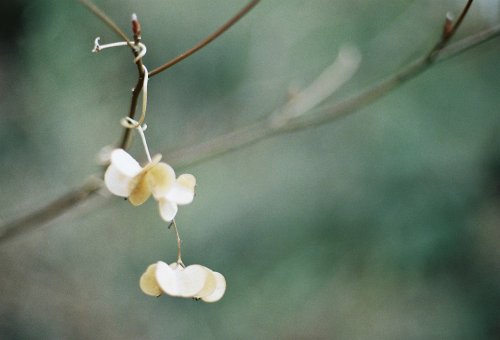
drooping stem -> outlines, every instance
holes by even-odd
[[[147,143],[144,132],[145,128],[142,127],[144,126],[138,126],[136,129],[141,138],[146,155],[149,163],[153,162],[152,161],[151,157]]]
[[[143,78],[142,99],[142,106],[141,117],[139,118],[138,125],[142,125],[145,119],[147,108],[147,104],[148,96],[147,98],[148,92],[148,80],[149,78],[148,71],[145,65],[142,65],[143,73]]]
[[[179,232],[176,224],[175,219],[171,222],[170,226],[172,226],[176,234],[177,244],[178,249],[177,256],[177,263],[183,266],[184,268],[184,265],[182,261],[181,252],[181,248],[182,242],[180,238]]]

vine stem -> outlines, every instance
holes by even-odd
[[[366,106],[389,93],[411,79],[416,77],[436,64],[447,60],[488,41],[500,35],[500,24],[462,39],[453,44],[447,45],[433,50],[393,75],[355,96],[351,98],[329,106],[314,109],[306,115],[302,115],[279,126],[272,124],[272,120],[267,118],[246,127],[233,131],[207,142],[169,152],[169,161],[171,165],[177,167],[191,165],[252,144],[267,138],[284,133],[310,128],[330,122],[354,112]],[[13,220],[0,226],[0,243],[10,240],[31,231],[61,215],[70,211],[98,193],[102,187],[102,181],[91,181],[86,183],[81,187],[66,194],[34,212]],[[433,58],[428,59],[429,53],[436,53]],[[455,23],[455,30],[458,28]]]
[[[134,48],[133,44],[131,48],[133,54],[136,61],[137,70],[138,74],[138,79],[136,84],[132,92],[131,102],[130,102],[128,118],[134,120],[136,112],[138,100],[140,93],[143,91],[145,83],[147,86],[147,70],[143,64],[142,58],[138,58],[140,53]],[[128,128],[125,128],[118,148],[127,149],[130,143],[131,137],[131,133],[132,129]],[[132,25],[134,32],[134,41],[135,45],[139,45],[141,41],[140,30],[137,32],[135,28],[138,23],[136,15],[132,15]],[[146,93],[143,94],[145,97]]]

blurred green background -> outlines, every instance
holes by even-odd
[[[500,40],[496,39],[435,67],[376,103],[346,118],[311,130],[275,137],[252,146],[176,171],[193,173],[199,182],[194,204],[180,209],[177,220],[184,243],[183,258],[186,264],[200,263],[224,274],[229,284],[224,298],[215,305],[169,297],[151,298],[139,291],[138,279],[150,262],[176,260],[175,236],[159,218],[153,200],[136,209],[119,198],[99,198],[35,231],[0,246],[0,339],[498,339],[500,335],[500,62]],[[150,81],[147,137],[152,153],[161,152],[168,162],[168,151],[201,142],[263,118],[286,101],[290,90],[304,87],[332,62],[343,43],[355,44],[363,55],[362,65],[353,79],[330,99],[332,103],[354,94],[427,52],[439,37],[445,13],[459,13],[465,1],[286,0],[265,1],[212,45]],[[94,159],[101,148],[117,142],[122,134],[119,119],[127,114],[131,89],[136,82],[136,69],[126,48],[90,53],[96,36],[104,43],[118,40],[113,33],[76,1],[40,0],[11,0],[0,5],[0,220],[5,222],[45,205],[100,170]],[[115,1],[95,0],[128,33],[131,12],[139,15],[148,52],[144,60],[150,70],[184,51],[219,26],[246,3],[242,0],[171,0]],[[476,1],[456,38],[463,37],[500,22],[499,1]],[[145,160],[137,138],[131,151],[138,159]]]

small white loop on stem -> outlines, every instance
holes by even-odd
[[[139,122],[129,117],[125,117],[120,120],[120,124],[124,127],[126,128],[133,129],[140,127],[140,126]]]
[[[146,116],[147,106],[147,91],[149,78],[148,76],[148,72],[147,68],[143,65],[142,65],[144,72],[144,76],[142,92],[143,92],[142,97],[142,110],[141,115],[138,121],[135,120],[129,117],[125,117],[120,121],[122,126],[126,127],[127,128],[137,128],[141,126],[141,125],[145,126],[147,125],[143,124],[144,121]],[[143,127],[143,131],[147,128]]]
[[[135,48],[138,53],[137,57],[134,59],[134,63],[136,63],[145,56],[145,55],[147,51],[146,45],[140,42],[136,45],[134,45]]]
[[[121,125],[126,128],[132,129],[136,129],[141,138],[145,151],[148,161],[149,162],[153,161],[152,160],[147,143],[144,132],[147,128],[146,124],[141,125],[141,123],[129,117],[125,117],[120,120]]]
[[[152,160],[150,154],[147,144],[144,132],[147,128],[147,124],[143,124],[145,119],[147,106],[147,90],[149,77],[148,76],[149,74],[147,69],[143,64],[142,66],[144,73],[143,78],[142,110],[141,116],[138,121],[130,117],[125,117],[120,120],[121,125],[126,128],[131,129],[136,129],[140,136],[149,162]]]

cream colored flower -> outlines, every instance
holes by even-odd
[[[156,197],[160,197],[166,194],[172,188],[175,183],[175,172],[168,164],[159,162],[161,159],[161,155],[156,155],[147,165],[143,167],[125,151],[122,149],[116,149],[111,152],[111,163],[105,173],[104,179],[106,186],[113,194],[123,197],[127,197],[131,204],[136,206],[144,203],[152,194]]]
[[[160,261],[150,265],[140,278],[140,288],[145,294],[153,296],[159,296],[162,292],[170,296],[200,299],[206,302],[215,302],[221,299],[225,293],[226,283],[224,276],[205,267],[200,265],[192,265],[185,267],[177,263],[173,263],[169,265],[164,262]]]
[[[116,149],[111,152],[110,159],[111,163],[105,173],[104,179],[107,188],[115,195],[128,198],[129,202],[135,206],[143,204],[152,194],[159,203],[160,216],[165,220],[169,222],[173,220],[178,210],[178,205],[183,205],[191,203],[194,197],[194,191],[196,183],[196,179],[193,175],[187,174],[180,175],[177,179],[174,171],[172,167],[165,163],[161,162],[161,155],[157,155],[147,164],[143,167],[123,149]]]

